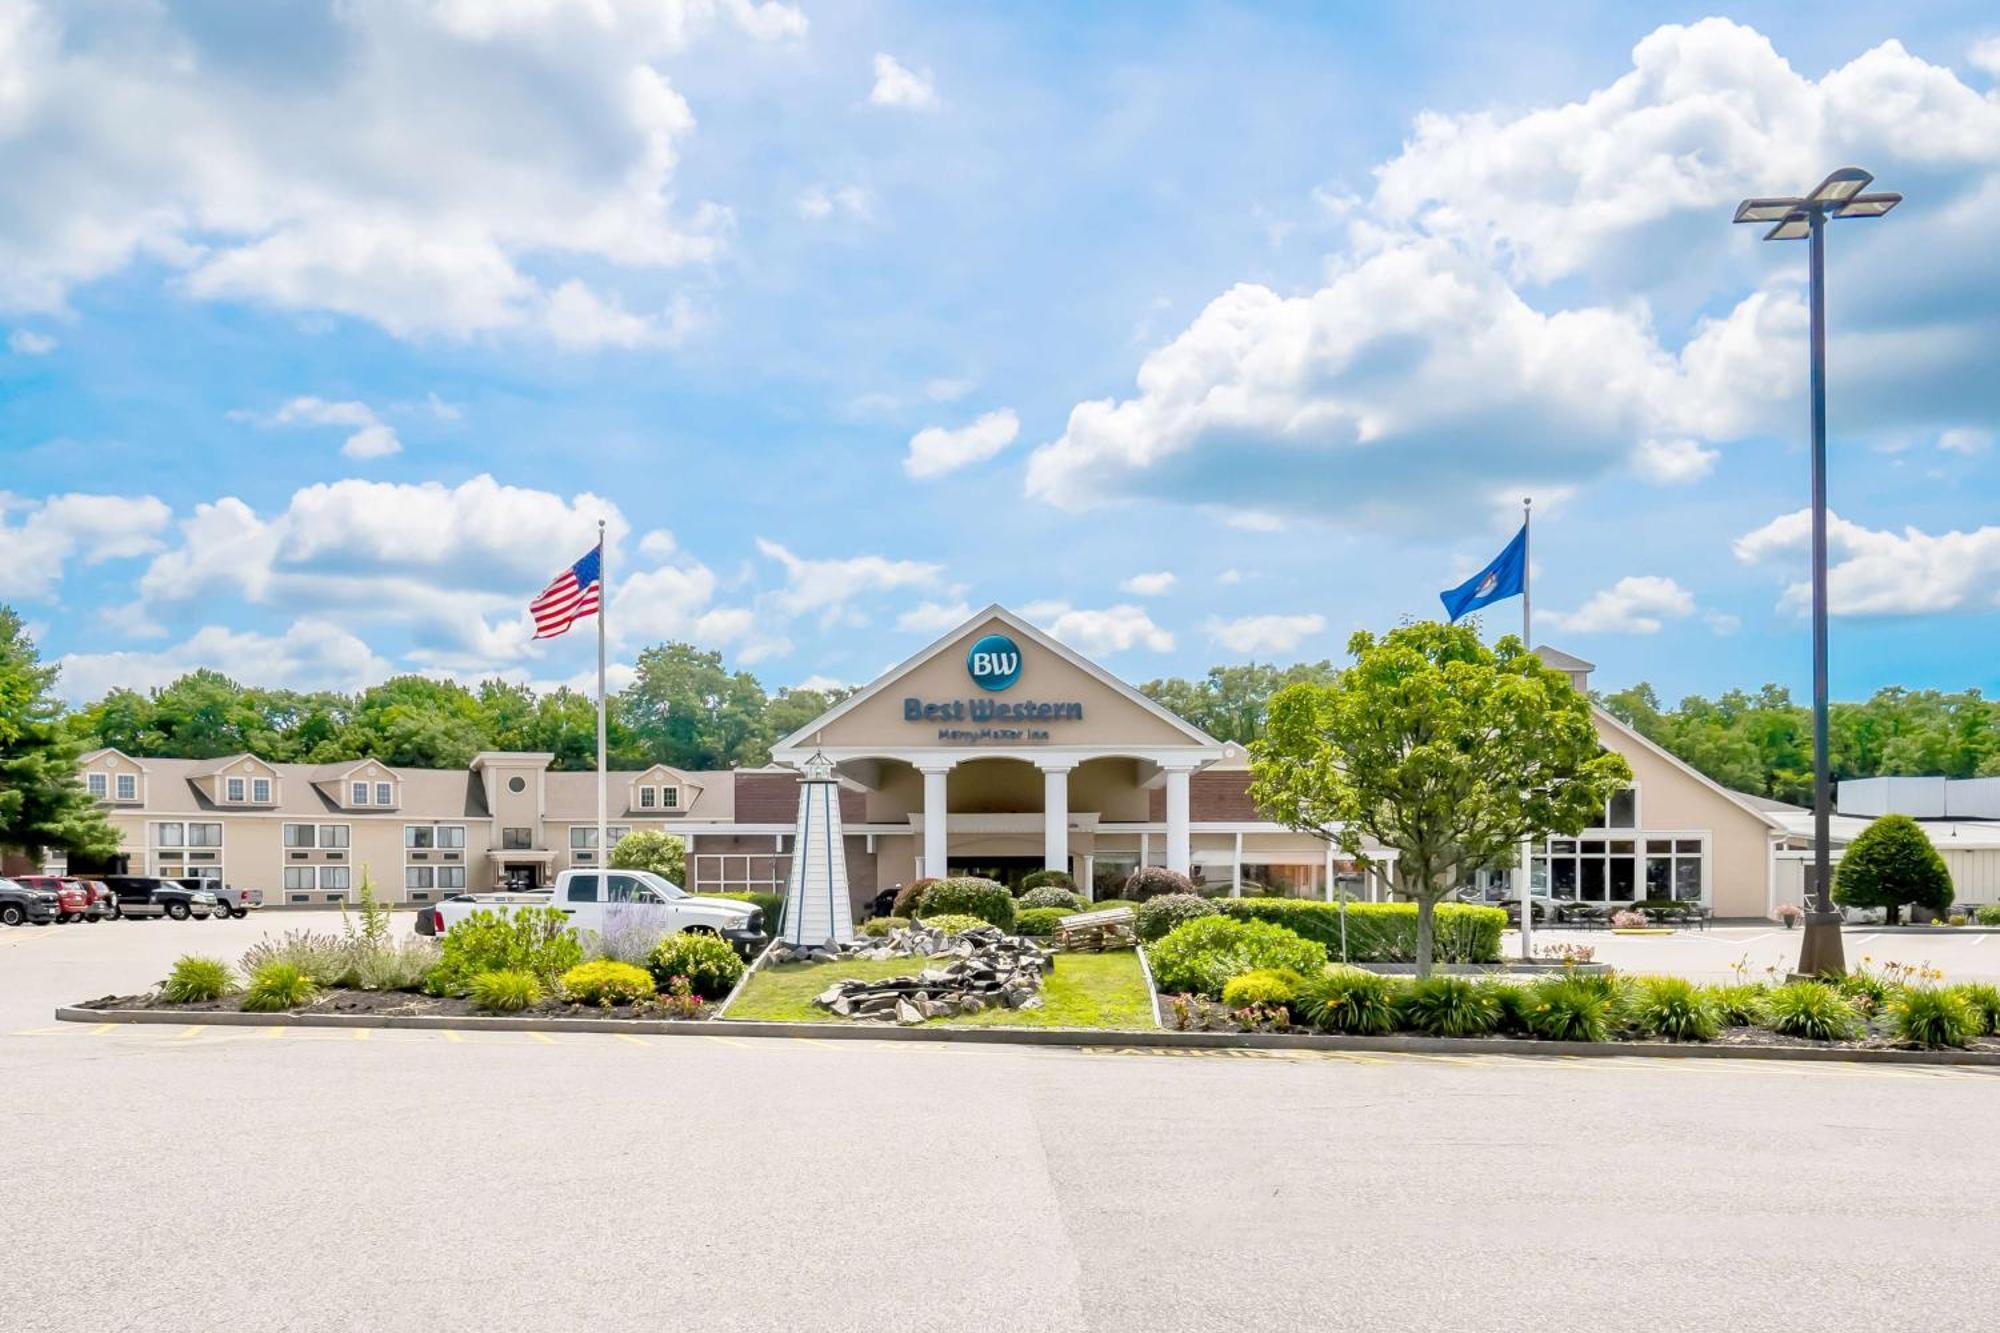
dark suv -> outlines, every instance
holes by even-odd
[[[60,914],[58,895],[51,891],[26,886],[10,879],[0,878],[0,925],[12,926],[27,923],[45,925],[53,923]]]
[[[193,889],[174,880],[148,876],[107,876],[104,881],[116,897],[120,915],[124,917],[165,917],[184,921],[190,917],[205,919],[216,909],[216,895],[205,889]]]

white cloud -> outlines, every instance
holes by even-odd
[[[1671,578],[1660,576],[1627,576],[1596,593],[1574,612],[1549,610],[1542,613],[1551,625],[1568,632],[1590,634],[1654,634],[1662,628],[1665,620],[1686,617],[1696,611],[1694,596]]]
[[[1870,529],[1828,513],[1829,607],[1834,614],[1894,616],[1944,612],[1980,612],[2000,607],[2000,526],[1931,534],[1910,526],[1899,533]],[[1736,540],[1733,552],[1745,563],[1776,563],[1798,568],[1810,553],[1810,511],[1803,509],[1777,518]],[[1811,582],[1804,578],[1787,584],[1780,607],[1804,614],[1811,607]]]
[[[463,410],[461,406],[443,400],[436,392],[433,391],[427,394],[425,405],[435,419],[442,422],[456,422],[462,418]]]
[[[34,357],[46,355],[55,350],[60,342],[53,336],[26,329],[17,329],[9,334],[7,345],[10,351],[18,355]]]
[[[1095,610],[1076,608],[1058,601],[1032,603],[1023,608],[1022,614],[1062,642],[1091,657],[1104,656],[1138,647],[1164,653],[1174,649],[1174,636],[1154,623],[1143,608],[1126,603]]]
[[[942,571],[938,564],[892,559],[874,554],[843,558],[804,559],[777,542],[758,537],[756,544],[762,554],[785,567],[786,585],[768,596],[769,603],[784,616],[819,613],[822,625],[830,626],[845,618],[849,603],[864,594],[935,585]]]
[[[1285,526],[1284,518],[1268,511],[1255,509],[1234,510],[1226,515],[1225,522],[1229,527],[1243,531],[1262,533],[1273,533],[1282,531]]]
[[[792,688],[799,691],[826,691],[849,688],[850,683],[833,676],[821,673],[814,673],[796,683]]]
[[[1216,577],[1216,582],[1224,586],[1233,586],[1241,583],[1246,576],[1242,570],[1232,567],[1221,571]]]
[[[907,68],[894,57],[885,53],[877,53],[873,63],[875,81],[868,99],[873,105],[919,110],[931,109],[937,105],[932,72],[927,68],[919,72]]]
[[[802,191],[796,202],[796,209],[800,217],[810,221],[823,221],[838,215],[854,221],[867,221],[873,216],[873,198],[867,190],[856,185],[838,186],[813,185]]]
[[[954,628],[972,616],[973,608],[964,601],[947,602],[925,601],[903,612],[897,618],[896,627],[899,631],[936,636]]]
[[[705,261],[718,253],[731,228],[727,208],[677,198],[675,170],[695,117],[665,71],[726,25],[758,41],[797,35],[805,21],[790,7],[725,0],[597,0],[579,5],[443,0],[435,4],[347,4],[291,15],[295,42],[247,45],[157,7],[132,12],[113,22],[85,21],[68,6],[15,4],[0,29],[0,309],[60,311],[71,289],[148,258],[180,271],[179,286],[193,297],[344,314],[406,337],[523,333],[638,343],[623,306],[614,287],[632,276]]]
[[[392,456],[402,451],[401,442],[394,429],[382,421],[367,404],[357,401],[332,401],[313,396],[300,396],[292,399],[273,412],[263,416],[242,412],[231,413],[232,418],[253,420],[266,427],[309,426],[337,426],[353,430],[344,441],[341,452],[350,459],[363,460]]]
[[[967,378],[956,378],[941,377],[928,380],[924,387],[924,395],[933,402],[950,402],[960,399],[976,385],[974,380]]]
[[[1974,43],[1968,50],[1968,63],[2000,81],[2000,35],[1982,39]]]
[[[172,517],[167,505],[155,497],[64,494],[34,502],[0,490],[0,596],[39,600],[53,595],[72,558],[85,565],[153,553],[161,548],[160,536]]]
[[[913,436],[903,465],[906,473],[916,479],[940,476],[995,456],[1017,437],[1020,425],[1016,415],[1010,408],[984,413],[966,426],[954,429],[927,427]]]
[[[1698,480],[1712,472],[1719,453],[1692,440],[1684,439],[1649,439],[1641,442],[1634,452],[1633,459],[1634,467],[1644,479],[1660,485],[1685,485]]]
[[[1120,585],[1122,591],[1139,596],[1158,596],[1170,590],[1177,582],[1175,574],[1169,571],[1160,571],[1137,574],[1123,581]]]
[[[1955,427],[1942,432],[1937,440],[1938,449],[1968,455],[1975,455],[1990,449],[1995,434],[1989,430],[1967,427]]]
[[[1291,653],[1307,637],[1324,631],[1326,618],[1318,613],[1253,615],[1229,620],[1211,618],[1203,627],[1212,640],[1233,652],[1245,655]]]
[[[94,699],[115,688],[153,689],[199,668],[215,669],[241,682],[276,688],[357,690],[396,673],[394,667],[354,634],[323,620],[302,617],[278,635],[235,631],[214,624],[203,628],[184,641],[156,651],[117,651],[68,654],[59,659],[61,693],[74,703]]]

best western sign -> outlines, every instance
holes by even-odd
[[[1083,704],[1071,701],[1007,700],[978,696],[934,702],[907,696],[902,703],[905,722],[981,724],[967,727],[940,726],[937,739],[957,743],[1037,741],[1050,739],[1048,730],[1035,726],[989,725],[1018,723],[1027,724],[1083,720]],[[989,695],[1005,691],[1014,685],[1021,674],[1022,654],[1012,638],[999,633],[986,635],[973,644],[967,655],[967,673],[974,684]]]

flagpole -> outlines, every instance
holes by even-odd
[[[598,647],[597,733],[596,743],[597,789],[596,793],[597,859],[602,884],[609,885],[602,873],[609,866],[610,852],[607,839],[607,803],[606,644],[607,638],[606,621],[609,600],[608,573],[605,563],[605,521],[599,519],[598,562],[599,598],[597,611]]]
[[[1532,885],[1533,839],[1524,839],[1520,849],[1521,918],[1520,925],[1520,956],[1523,963],[1532,961]],[[1523,648],[1532,652],[1531,607],[1532,553],[1531,548],[1531,496],[1523,499],[1524,520],[1523,529],[1522,576]]]

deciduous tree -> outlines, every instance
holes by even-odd
[[[1844,906],[1887,908],[1887,923],[1896,925],[1902,904],[1913,904],[1939,913],[1950,907],[1955,890],[1945,861],[1921,826],[1907,815],[1891,814],[1875,819],[1846,849],[1835,870],[1833,892],[1834,901]]]
[[[16,848],[34,857],[49,848],[59,848],[73,855],[103,857],[116,853],[119,837],[82,785],[78,763],[84,747],[61,724],[61,705],[53,693],[58,669],[43,664],[19,617],[8,607],[0,606],[0,847]]]

